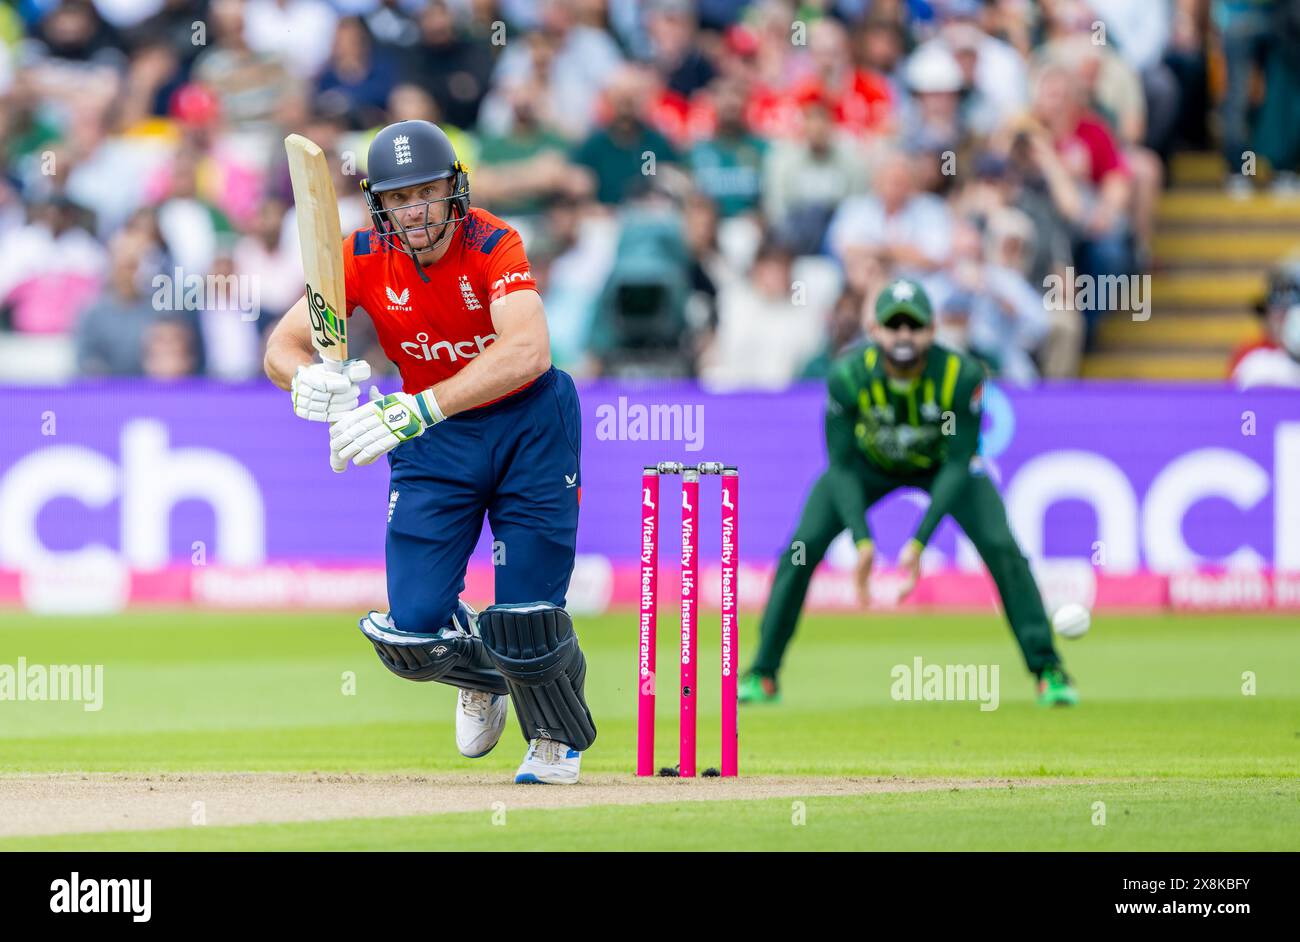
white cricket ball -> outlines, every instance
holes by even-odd
[[[1076,639],[1082,637],[1089,630],[1091,622],[1091,613],[1083,606],[1076,603],[1070,603],[1062,606],[1056,610],[1052,617],[1053,627],[1057,634],[1066,639]]]

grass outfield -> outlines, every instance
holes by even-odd
[[[780,707],[744,708],[741,719],[741,775],[1068,778],[1079,785],[808,798],[806,826],[791,826],[791,799],[513,811],[505,828],[472,814],[73,836],[16,837],[0,841],[4,847],[537,847],[1042,848],[1295,849],[1300,826],[1300,636],[1292,616],[1100,617],[1087,639],[1061,644],[1085,700],[1075,711],[1039,709],[1009,633],[996,614],[975,616],[924,615],[820,616],[807,619],[792,649]],[[88,619],[0,614],[0,664],[104,664],[104,709],[86,713],[78,703],[0,702],[0,773],[92,771],[133,773],[218,771],[487,772],[508,780],[524,750],[513,720],[496,752],[472,763],[456,754],[452,729],[453,691],[440,685],[404,683],[385,672],[345,614],[264,615],[175,612]],[[583,761],[584,772],[629,773],[634,756],[634,625],[627,615],[578,620],[589,666],[588,694],[601,736]],[[917,657],[928,663],[1000,665],[1000,708],[983,713],[974,702],[918,703],[892,701],[890,669]],[[717,764],[717,614],[711,616],[701,641],[701,767]],[[675,656],[671,627],[661,631],[660,764],[671,764],[676,740]],[[1107,827],[1090,823],[1094,801],[1107,801]],[[742,649],[757,627],[748,615],[742,622]],[[1255,695],[1243,694],[1243,672],[1254,674]],[[355,694],[345,694],[348,672],[355,673]]]

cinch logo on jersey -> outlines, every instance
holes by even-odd
[[[409,137],[405,135],[401,135],[394,138],[395,159],[397,164],[408,164],[412,162],[412,157]]]
[[[459,276],[459,287],[466,310],[471,311],[475,311],[483,309],[481,303],[475,293],[467,276],[463,274]]]
[[[445,340],[429,345],[429,334],[422,332],[417,335],[415,342],[408,341],[401,344],[401,349],[416,360],[433,361],[442,359],[440,350],[445,350],[450,362],[454,362],[463,358],[468,359],[475,358],[497,339],[497,334],[477,335],[471,340],[453,342]]]
[[[410,311],[412,307],[408,304],[410,292],[409,288],[405,289],[399,294],[394,291],[391,287],[386,286],[385,290],[389,301],[388,306],[388,310],[406,311]]]
[[[532,279],[531,270],[526,270],[522,272],[509,273],[492,283],[490,291],[492,296],[496,297],[501,290],[502,292],[507,284],[508,284]]]
[[[151,879],[81,879],[78,872],[73,871],[68,879],[56,879],[50,885],[51,892],[50,909],[52,913],[130,913],[134,922],[141,923],[151,921]]]

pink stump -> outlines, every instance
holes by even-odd
[[[738,663],[738,471],[734,468],[725,468],[721,478],[721,748],[721,776],[734,776],[738,775],[738,694],[737,685]]]
[[[649,467],[643,469],[642,487],[640,604],[638,658],[638,721],[637,776],[652,776],[654,772],[655,701],[659,509],[659,477],[657,468]]]
[[[680,662],[680,734],[679,769],[681,777],[694,777],[696,773],[697,629],[698,594],[697,573],[699,474],[695,468],[683,469],[682,500],[681,607]]]

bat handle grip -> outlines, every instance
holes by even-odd
[[[343,473],[346,469],[347,465],[347,461],[341,461],[331,452],[330,461],[331,469],[337,473]],[[334,372],[343,372],[344,365],[342,361],[333,360],[322,357],[322,361],[326,368]]]

